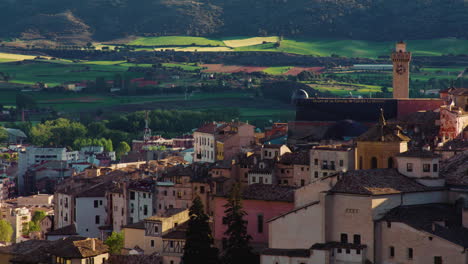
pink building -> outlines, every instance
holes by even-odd
[[[252,245],[256,248],[262,248],[267,246],[268,242],[268,230],[267,221],[273,218],[281,215],[293,209],[294,207],[294,188],[287,186],[254,184],[248,186],[243,191],[243,205],[244,209],[247,214],[245,219],[248,223],[248,234],[252,236]],[[216,245],[221,248],[222,243],[227,226],[224,221],[224,215],[225,208],[224,206],[227,202],[226,198],[221,196],[215,196],[213,201],[214,233],[214,237]]]
[[[255,143],[255,133],[254,131],[255,127],[249,124],[240,122],[232,122],[218,128],[217,134],[215,138],[217,142],[217,154],[218,160],[229,160],[239,153],[241,153],[243,147],[247,147]]]

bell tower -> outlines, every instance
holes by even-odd
[[[401,41],[396,44],[396,49],[392,52],[391,57],[393,64],[393,98],[398,99],[402,99],[409,98],[409,67],[411,59],[411,52],[406,51],[406,42]]]

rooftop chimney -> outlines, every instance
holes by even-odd
[[[91,250],[94,251],[96,250],[95,239],[93,238],[91,238]]]

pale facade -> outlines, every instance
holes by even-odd
[[[214,133],[204,133],[195,131],[193,135],[194,137],[194,162],[203,162],[214,163],[216,160],[216,144],[215,137]]]
[[[20,206],[48,206],[52,205],[53,201],[53,195],[45,194],[39,194],[35,195],[18,197],[17,200],[17,205]]]
[[[31,220],[31,212],[28,208],[21,208],[1,207],[0,210],[1,215],[1,219],[8,221],[11,225],[13,229],[13,236],[12,241],[14,242],[18,242],[21,240],[22,232],[23,229],[28,227],[28,224]]]
[[[311,180],[314,180],[334,174],[338,172],[344,172],[355,169],[355,152],[354,148],[346,146],[338,145],[332,145],[330,146],[321,146],[313,147],[310,151],[310,167],[311,169],[310,174]]]
[[[54,195],[54,216],[55,214],[54,220],[56,229],[68,226],[74,222],[74,201],[73,196],[68,194],[56,192]]]
[[[266,144],[262,146],[261,153],[261,160],[266,159],[279,159],[283,154],[291,152],[291,151],[286,145]]]
[[[82,236],[87,237],[92,237],[96,238],[100,237],[100,232],[99,227],[106,225],[107,215],[106,207],[107,205],[107,201],[105,197],[76,197],[76,217],[77,233]]]
[[[395,156],[400,153],[408,150],[407,141],[399,142],[370,142],[358,141],[356,149],[355,168],[358,169],[362,169],[391,168],[395,168]]]
[[[152,192],[143,191],[131,189],[128,192],[128,208],[129,212],[128,215],[129,219],[129,223],[134,223],[144,219],[154,214],[155,210],[153,207],[153,199],[154,197]]]

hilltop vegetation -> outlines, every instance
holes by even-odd
[[[58,0],[32,1],[28,0],[0,1],[1,14],[0,19],[0,37],[7,38],[45,39],[66,42],[89,41],[90,39],[107,40],[131,36],[159,36],[178,35],[201,36],[234,36],[239,35],[262,36],[280,35],[287,37],[324,37],[375,40],[416,39],[427,39],[449,37],[468,38],[468,7],[463,0],[415,0],[411,1],[401,0],[343,0],[339,1],[323,0],[261,0],[255,1],[235,0],[231,1],[219,0],[199,0],[195,1],[177,0],[87,0],[80,1]]]

